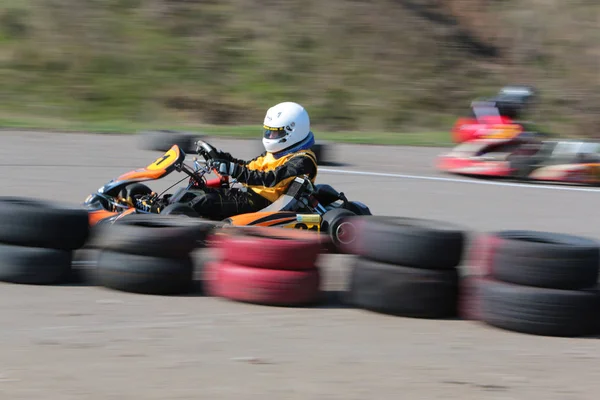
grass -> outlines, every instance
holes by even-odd
[[[134,123],[126,121],[106,121],[94,123],[85,123],[44,118],[25,117],[21,118],[0,118],[0,127],[7,129],[17,129],[46,130],[66,132],[107,133],[133,134],[145,130],[175,130],[200,133],[210,136],[214,136],[247,139],[260,139],[261,129],[260,125],[256,126],[248,125],[226,126],[210,125],[196,126],[169,124],[161,124],[155,125],[140,123]],[[315,131],[317,140],[323,140],[342,143],[411,146],[448,146],[452,145],[449,132],[430,132],[408,133],[348,131],[327,132]]]
[[[557,135],[600,136],[600,81],[597,76],[600,59],[600,3],[587,0],[530,0],[493,2],[486,0],[374,0],[369,2],[337,0],[142,0],[0,0],[0,123],[7,126],[69,130],[132,132],[143,128],[185,128],[232,136],[252,135],[250,126],[259,126],[267,107],[281,101],[296,100],[309,110],[319,138],[364,143],[407,144],[437,144],[449,141],[448,131],[455,117],[465,113],[472,98],[493,95],[501,85],[513,83],[534,84],[540,91],[540,102],[530,117]]]

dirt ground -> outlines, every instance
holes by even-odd
[[[331,301],[321,307],[295,309],[250,305],[201,296],[160,297],[122,293],[101,288],[72,285],[51,287],[2,284],[0,290],[0,397],[4,399],[80,400],[178,399],[314,399],[472,399],[585,400],[596,398],[600,387],[600,340],[596,338],[549,338],[502,331],[477,322],[454,320],[425,320],[393,317],[345,307],[334,299],[336,292],[345,288],[348,256],[323,256],[320,261],[326,276],[324,288]],[[460,223],[472,232],[501,229],[538,229],[572,233],[600,238],[600,225],[595,222],[598,193],[548,189],[543,187],[486,185],[467,181],[444,181],[405,177],[348,175],[338,170],[375,172],[441,178],[431,165],[440,149],[336,145],[336,157],[349,165],[323,168],[318,179],[369,205],[375,214],[425,217]],[[1,195],[25,195],[78,203],[112,177],[152,162],[160,153],[138,150],[137,138],[108,135],[57,134],[24,132],[0,132]],[[250,156],[255,144],[231,140],[211,140],[215,144],[241,157]],[[176,181],[176,175],[152,186],[161,189]]]

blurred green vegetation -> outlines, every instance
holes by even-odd
[[[542,96],[531,118],[550,131],[563,135],[596,136],[600,122],[600,6],[596,1],[572,0],[556,1],[420,0],[302,0],[0,0],[0,123],[20,126],[129,131],[136,127],[208,127],[216,132],[244,135],[248,128],[228,128],[232,125],[261,125],[266,108],[280,101],[296,101],[308,107],[317,133],[330,132],[324,136],[361,142],[426,143],[443,141],[440,132],[448,132],[456,117],[466,112],[473,97],[493,95],[500,86],[511,83],[534,84]]]

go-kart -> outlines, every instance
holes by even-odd
[[[542,140],[533,134],[528,136],[526,131],[520,135],[507,140],[497,139],[483,139],[470,141],[459,145],[449,153],[441,156],[438,160],[438,169],[456,174],[480,177],[508,178],[518,180],[589,185],[600,185],[600,143],[591,141],[557,140]]]
[[[458,145],[447,154],[440,156],[437,161],[437,168],[450,173],[470,176],[504,178],[533,181],[544,181],[594,185],[600,183],[599,169],[600,165],[599,143],[587,141],[550,140],[547,135],[535,129],[529,123],[518,121],[534,96],[534,89],[523,86],[508,86],[501,89],[498,95],[490,99],[476,100],[471,103],[472,118],[459,118],[452,131],[453,139]]]
[[[215,148],[203,141],[197,141],[195,150],[205,161],[194,158],[193,168],[185,163],[186,154],[178,145],[174,145],[160,157],[146,167],[130,171],[106,183],[95,193],[89,195],[83,203],[88,210],[90,225],[111,224],[133,213],[184,215],[188,217],[200,217],[191,204],[193,199],[202,194],[204,188],[222,188],[237,187],[242,191],[246,188],[222,170],[217,170],[214,161],[218,156]],[[220,222],[224,225],[245,226],[262,226],[309,230],[327,234],[335,247],[353,241],[352,225],[345,222],[345,217],[360,215],[371,215],[369,208],[361,202],[348,200],[343,192],[339,192],[327,184],[313,184],[308,177],[297,177],[288,187],[286,193],[268,206],[256,212],[232,216]],[[170,188],[159,194],[154,192],[142,182],[161,179],[175,171],[183,172],[186,176],[172,187],[187,179],[189,183],[172,193],[166,193]],[[206,175],[212,172],[217,178],[207,179]]]

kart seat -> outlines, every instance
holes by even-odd
[[[300,197],[304,192],[304,190],[308,184],[308,180],[303,178],[296,177],[292,182],[285,193],[280,197],[268,206],[260,210],[260,212],[292,211],[297,211],[303,204],[299,201]]]
[[[260,210],[260,212],[267,212],[288,211],[294,211],[298,206],[299,202],[294,197],[284,194],[268,206]]]

